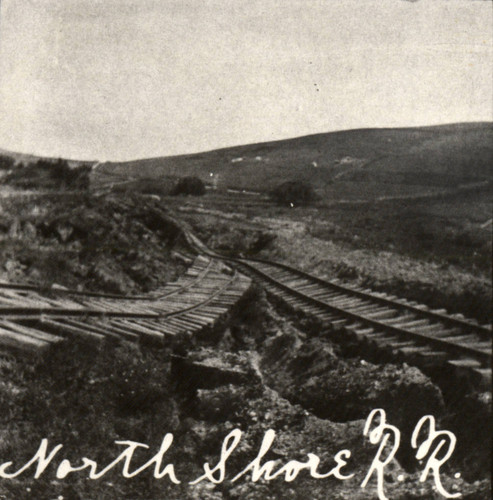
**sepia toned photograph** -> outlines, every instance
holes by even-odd
[[[0,0],[0,500],[487,500],[491,499],[492,414],[493,55],[493,1],[479,0]]]

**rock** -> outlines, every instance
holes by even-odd
[[[31,239],[35,239],[37,235],[37,231],[36,228],[32,222],[27,221],[24,225],[23,229],[23,233],[26,238]]]
[[[212,389],[201,389],[197,390],[196,407],[197,414],[201,420],[205,420],[219,422],[228,420],[234,412],[238,410],[244,403],[244,391],[241,387],[232,384]]]
[[[251,367],[237,364],[217,355],[211,354],[210,357],[202,359],[191,359],[191,358],[174,354],[172,357],[172,375],[178,384],[187,387],[192,390],[201,388],[208,389],[214,388],[229,384],[238,385],[249,385],[261,382],[259,377]]]
[[[217,486],[209,482],[203,482],[189,487],[189,498],[192,500],[224,500],[224,497],[220,491],[217,491]]]
[[[10,224],[9,231],[9,237],[14,238],[18,238],[20,233],[20,222],[18,218],[17,218]]]
[[[116,269],[113,269],[110,265],[103,261],[100,261],[93,265],[89,271],[88,276],[96,280],[101,287],[109,291],[124,294],[129,292],[133,287],[133,282],[124,274]]]
[[[6,261],[4,265],[5,270],[10,273],[16,271],[14,270],[18,267],[18,263],[15,261],[11,259],[10,259]]]
[[[58,222],[55,226],[54,230],[57,237],[62,243],[64,243],[68,241],[72,235],[74,231],[73,226],[67,223],[62,222]]]
[[[379,366],[368,363],[362,364],[357,360],[346,360],[338,358],[329,344],[318,339],[312,339],[300,345],[294,334],[283,334],[271,341],[265,351],[261,365],[269,382],[285,397],[291,401],[299,404],[321,418],[326,418],[336,421],[347,421],[365,418],[372,409],[383,408],[396,425],[406,431],[424,414],[441,415],[444,410],[444,402],[440,390],[425,376],[417,369],[405,365],[399,366],[390,364]]]
[[[37,282],[36,283],[40,282],[42,278],[42,274],[40,270],[36,268],[30,268],[28,274],[28,279],[33,282]]]

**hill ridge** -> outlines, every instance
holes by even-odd
[[[103,163],[115,163],[119,164],[140,161],[151,161],[164,158],[172,159],[177,158],[187,157],[235,149],[282,143],[288,141],[294,141],[318,137],[333,135],[363,132],[390,131],[422,131],[439,129],[444,130],[452,128],[455,129],[493,127],[493,121],[475,121],[471,122],[458,122],[410,127],[368,127],[345,129],[326,132],[320,132],[270,141],[265,141],[242,144],[210,149],[189,153],[183,153],[175,155],[160,155],[156,156],[135,158],[130,160],[116,161],[109,160]],[[42,159],[50,160],[59,158],[59,156],[41,155],[26,152],[14,151],[0,147],[0,155],[16,157],[28,157],[35,161]],[[67,161],[82,164],[96,163],[99,160],[81,160],[73,158],[61,157]]]

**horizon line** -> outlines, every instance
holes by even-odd
[[[493,125],[493,119],[488,121],[482,120],[474,121],[449,122],[426,125],[389,127],[384,126],[380,127],[365,127],[342,129],[320,132],[265,141],[236,144],[209,149],[169,155],[163,155],[142,157],[138,157],[126,160],[111,160],[89,159],[85,160],[56,155],[40,155],[35,153],[27,152],[14,151],[0,147],[0,155],[5,154],[31,156],[37,159],[55,160],[60,159],[70,162],[85,163],[98,163],[105,164],[109,163],[118,164],[152,160],[164,158],[177,158],[202,154],[206,154],[224,150],[266,144],[274,144],[280,142],[332,134],[363,131],[378,130],[399,130],[420,129],[467,125],[485,125],[489,124]]]

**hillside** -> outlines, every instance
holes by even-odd
[[[58,159],[54,157],[47,157],[24,153],[14,152],[0,148],[0,156],[3,156],[13,158],[17,164],[29,164],[34,163],[40,160],[54,161]],[[71,167],[88,166],[94,164],[94,161],[83,161],[79,160],[67,159],[68,162]]]
[[[489,180],[493,177],[493,123],[466,123],[430,127],[387,129],[363,129],[319,134],[285,140],[233,147],[195,154],[155,158],[116,163],[106,163],[98,169],[98,173],[136,177],[151,177],[197,175],[205,181],[211,181],[211,174],[217,177],[219,186],[236,187],[246,189],[267,190],[287,179],[302,179],[311,183],[324,194],[333,195],[333,190],[346,193],[350,199],[363,191],[376,192],[387,195],[419,192],[423,189],[453,187],[458,185]]]

